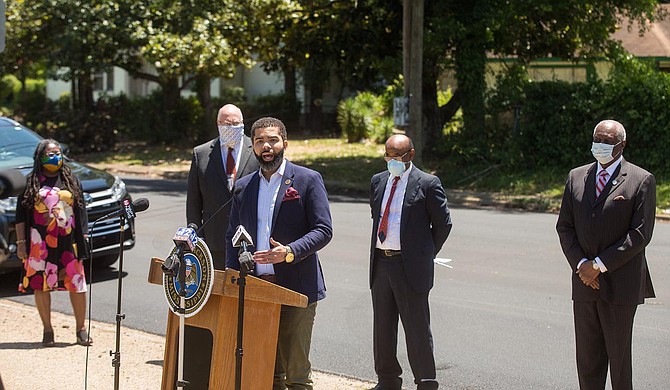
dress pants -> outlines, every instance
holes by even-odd
[[[582,390],[604,390],[609,362],[611,384],[613,390],[632,390],[632,372],[631,349],[633,322],[637,305],[615,305],[598,300],[593,302],[573,302],[576,342],[577,366],[580,388]]]
[[[225,250],[218,251],[214,251],[210,250],[210,253],[212,257],[212,262],[215,270],[225,270],[225,261],[226,259]]]
[[[382,389],[397,390],[401,389],[402,381],[401,376],[402,370],[397,358],[398,328],[398,318],[400,318],[405,332],[409,363],[413,373],[417,389],[438,389],[436,375],[430,319],[428,293],[418,293],[409,284],[405,274],[400,256],[386,257],[376,253],[372,287],[372,299],[374,316],[373,335],[375,370],[379,380],[378,388]]]
[[[315,317],[317,302],[309,304],[306,308],[301,308],[282,305],[280,318],[277,350],[275,364],[273,390],[294,389],[304,389],[309,390],[313,389],[313,382],[311,378],[311,364],[309,359],[312,331]]]

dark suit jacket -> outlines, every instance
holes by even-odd
[[[332,237],[332,225],[328,199],[324,183],[320,174],[310,169],[293,164],[287,161],[274,208],[271,237],[284,245],[290,245],[296,259],[291,263],[282,262],[274,265],[277,283],[282,286],[306,295],[310,304],[325,297],[325,284],[318,256],[316,252],[327,245]],[[229,226],[226,236],[227,252],[226,266],[239,270],[238,249],[232,247],[232,238],[238,225],[243,225],[255,241],[257,236],[257,208],[260,177],[257,172],[239,180],[235,186],[235,195],[232,203]],[[291,187],[297,191],[298,197],[291,199],[285,199],[286,192]]]
[[[186,209],[187,223],[194,223],[200,227],[224,204],[231,198],[231,193],[228,188],[228,181],[222,159],[220,141],[218,137],[213,140],[194,148],[190,170],[188,178],[187,205]],[[228,224],[230,204],[216,214],[212,220],[208,222],[200,233],[212,252],[224,252],[226,247],[223,240]],[[241,156],[238,166],[238,179],[260,168],[254,154],[249,137],[243,136]]]
[[[400,237],[403,269],[410,284],[417,292],[424,293],[429,291],[433,287],[434,273],[434,266],[433,261],[449,235],[452,225],[446,195],[438,177],[428,174],[414,166],[410,172],[403,202],[401,218]],[[371,180],[370,203],[373,222],[370,257],[370,286],[372,286],[375,263],[374,251],[376,246],[377,232],[381,215],[381,204],[389,175],[389,171],[384,171],[373,176]]]
[[[645,297],[655,297],[645,255],[645,248],[651,240],[655,219],[656,193],[654,176],[643,169],[622,159],[621,163],[597,200],[595,196],[595,177],[597,173],[597,162],[573,169],[569,174],[556,227],[562,249],[570,265],[572,272],[572,298],[576,301],[594,301],[599,297],[606,302],[617,304],[642,304]],[[584,285],[574,271],[582,257],[592,261],[597,255],[609,270],[599,276],[600,291]]]

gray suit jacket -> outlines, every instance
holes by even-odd
[[[595,197],[595,185],[597,162],[573,169],[569,174],[556,227],[562,249],[570,265],[572,272],[572,298],[576,301],[594,301],[599,297],[607,302],[615,304],[639,304],[644,302],[644,298],[655,296],[646,261],[645,250],[651,239],[655,221],[656,191],[654,175],[624,159],[614,173],[598,198]],[[595,290],[583,284],[575,272],[579,262],[583,257],[592,261],[597,255],[609,270],[599,276],[600,290]]]
[[[442,247],[450,232],[452,225],[446,195],[438,177],[424,172],[414,166],[410,172],[402,206],[400,235],[402,262],[404,271],[410,285],[419,293],[426,293],[432,288],[434,279],[434,265],[433,260]],[[381,205],[389,175],[389,171],[384,171],[373,176],[371,180],[370,199],[370,204],[373,223],[370,254],[370,286],[372,286],[375,263],[375,250],[378,228],[381,215]]]
[[[225,235],[228,225],[230,209],[230,203],[218,212],[219,208],[231,199],[231,193],[228,187],[228,180],[223,163],[220,147],[220,140],[217,138],[194,148],[188,179],[187,202],[186,213],[187,223],[196,223],[199,227],[212,218],[203,228],[199,235],[204,238],[213,256],[217,253],[223,257],[214,263],[225,262],[225,253],[226,245],[224,241]],[[241,157],[239,162],[237,180],[259,169],[258,162],[254,156],[250,137],[244,136],[242,146]]]

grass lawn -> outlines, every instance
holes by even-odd
[[[567,171],[534,171],[506,172],[500,167],[495,166],[476,168],[469,166],[459,166],[450,160],[425,163],[423,169],[439,176],[445,188],[449,190],[485,192],[492,196],[503,200],[511,207],[541,211],[556,210],[559,206]],[[383,158],[384,146],[371,143],[361,143],[349,144],[343,139],[324,138],[308,139],[289,139],[289,144],[284,155],[294,162],[311,168],[321,173],[330,193],[365,197],[369,196],[369,182],[372,175],[387,168]],[[174,167],[180,169],[189,169],[192,148],[150,146],[134,143],[119,145],[116,151],[112,152],[74,156],[81,161],[106,164],[121,163],[132,165],[144,165]],[[670,213],[670,179],[657,176],[657,209]]]

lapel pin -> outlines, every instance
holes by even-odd
[[[290,185],[291,182],[288,178],[285,182],[286,185]]]
[[[615,187],[618,183],[618,182],[615,178],[615,181],[614,179],[612,183]]]

